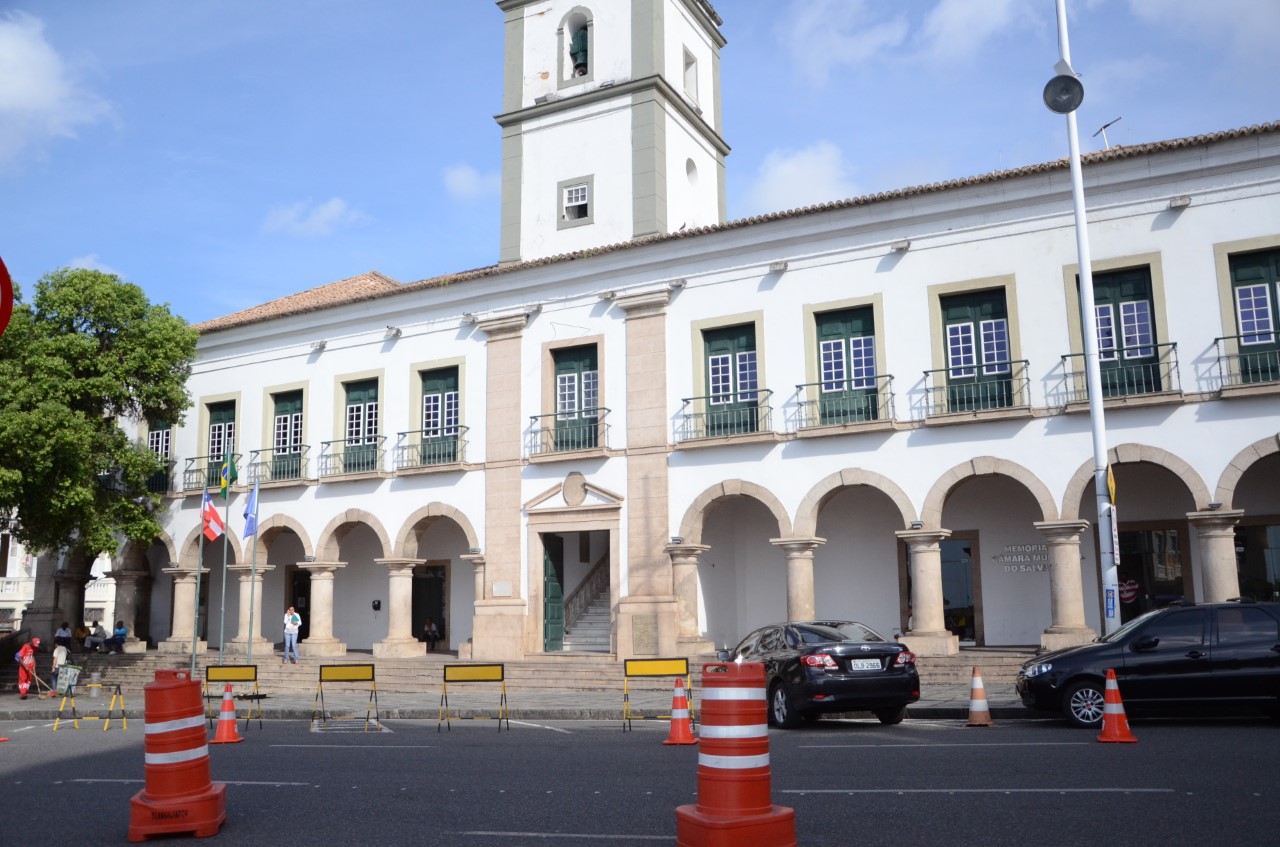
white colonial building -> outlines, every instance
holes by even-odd
[[[506,20],[502,214],[498,265],[406,284],[369,272],[205,323],[189,385],[195,407],[181,428],[154,422],[142,434],[172,465],[166,535],[149,548],[126,546],[115,563],[117,613],[158,649],[188,650],[194,626],[216,644],[223,617],[231,650],[267,649],[287,604],[304,611],[303,656],[365,649],[383,657],[420,654],[424,620],[442,622],[448,647],[478,660],[585,649],[624,657],[703,653],[772,620],[857,618],[927,655],[952,654],[961,645],[1058,645],[1091,639],[1102,625],[1092,452],[1081,332],[1097,332],[1118,513],[1122,616],[1178,598],[1275,597],[1280,586],[1280,124],[1092,153],[1084,161],[1097,310],[1081,320],[1069,170],[1065,160],[726,223],[718,64],[720,18],[705,0],[500,0]],[[200,500],[227,448],[239,458],[227,540],[201,546]],[[251,484],[260,483],[261,532],[246,545],[241,516]]]

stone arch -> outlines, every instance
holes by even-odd
[[[1214,500],[1222,504],[1223,509],[1232,510],[1235,490],[1245,472],[1255,463],[1266,456],[1280,452],[1280,433],[1255,442],[1239,452],[1231,460],[1217,482]]]
[[[742,495],[756,500],[766,507],[773,515],[778,525],[778,537],[792,537],[791,522],[784,507],[772,492],[755,483],[739,480],[729,480],[709,487],[690,504],[681,522],[680,534],[686,544],[700,544],[705,516],[714,504],[728,497]]]
[[[183,567],[195,568],[199,560],[199,538],[204,529],[201,525],[197,525],[186,537],[179,549],[178,558],[171,560]],[[230,545],[236,562],[244,562],[243,553],[240,540],[234,533],[227,531],[223,536]],[[206,562],[205,567],[210,566]]]
[[[296,519],[284,514],[276,514],[260,522],[256,537],[256,554],[260,562],[267,562],[268,552],[268,539],[286,530],[291,531],[298,537],[302,545],[305,555],[314,555],[314,549],[308,533]]]
[[[177,563],[179,559],[173,540],[167,533],[162,532],[149,544],[143,544],[125,539],[118,549],[115,559],[120,561],[122,570],[130,570],[129,565],[133,563],[142,562],[142,566],[133,570],[148,571],[151,567],[146,557],[147,551],[157,543],[164,547],[167,557],[167,563]]]
[[[1111,464],[1147,462],[1168,470],[1182,481],[1191,495],[1198,509],[1205,509],[1210,501],[1209,491],[1198,472],[1181,458],[1161,448],[1133,443],[1126,443],[1112,448],[1107,455]],[[1069,481],[1063,497],[1062,512],[1063,520],[1078,520],[1082,498],[1087,487],[1094,477],[1094,464],[1092,458],[1083,463]]]
[[[1041,514],[1040,521],[1051,521],[1059,519],[1055,501],[1047,486],[1033,473],[1021,465],[1008,460],[989,456],[982,456],[960,463],[941,476],[927,495],[921,517],[926,528],[940,528],[942,512],[948,495],[957,485],[970,478],[983,476],[1000,475],[1008,477],[1020,483],[1037,501]]]
[[[858,486],[867,486],[877,490],[889,497],[901,515],[904,529],[917,519],[915,509],[906,493],[895,483],[879,473],[859,468],[848,468],[827,476],[811,488],[798,506],[795,523],[795,536],[802,538],[814,537],[821,508],[830,498],[843,489]]]
[[[416,511],[407,518],[398,534],[395,542],[393,556],[401,558],[412,558],[416,556],[418,535],[414,532],[417,525],[425,520],[437,518],[446,518],[454,522],[463,532],[466,538],[468,549],[480,549],[478,536],[469,520],[462,512],[451,506],[437,501],[432,502]]]
[[[348,509],[330,521],[320,535],[320,542],[317,555],[320,561],[338,561],[340,542],[347,532],[350,524],[363,523],[374,531],[382,548],[382,557],[386,557],[392,548],[389,537],[379,520],[369,512],[361,509]]]

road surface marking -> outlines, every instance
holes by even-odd
[[[1025,793],[1051,793],[1064,794],[1087,793],[1175,793],[1175,789],[1167,788],[992,788],[988,789],[972,788],[942,788],[938,789],[798,789],[782,790],[777,793],[784,794],[958,794],[997,793],[1002,794]]]
[[[528,838],[542,838],[562,840],[575,839],[588,839],[613,841],[642,840],[671,842],[671,836],[667,835],[594,834],[557,832],[553,833],[488,831],[465,831],[456,834],[467,836],[486,837]]]
[[[892,743],[870,744],[830,745],[800,745],[800,749],[854,749],[877,748],[917,748],[921,749],[945,747],[990,747],[994,746],[1009,747],[1042,746],[1085,746],[1091,744],[1087,740],[1077,742],[977,742],[967,743],[963,742],[951,743],[946,742],[934,743]]]
[[[395,745],[389,744],[385,745],[347,744],[342,745],[334,744],[270,744],[271,748],[332,749],[433,749],[435,745]]]
[[[518,721],[509,721],[509,723],[519,725],[549,730],[566,734],[573,734],[571,731],[554,727],[517,720]]]

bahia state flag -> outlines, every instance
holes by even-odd
[[[202,506],[203,532],[205,537],[210,541],[215,541],[225,533],[225,526],[214,505],[207,489],[205,490]]]

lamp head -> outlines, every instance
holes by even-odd
[[[1084,89],[1082,84],[1076,75],[1061,73],[1052,78],[1044,87],[1043,98],[1046,106],[1052,111],[1059,114],[1068,114],[1077,110],[1083,101]]]

